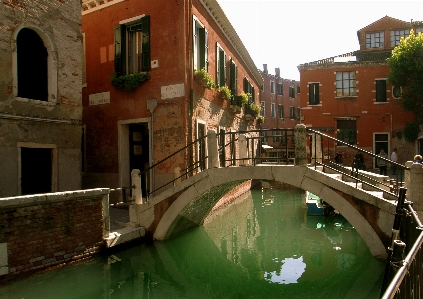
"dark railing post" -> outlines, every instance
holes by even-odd
[[[385,270],[383,282],[381,290],[380,297],[382,297],[386,289],[389,284],[391,275],[390,276],[391,265],[391,261],[393,253],[394,243],[397,239],[399,234],[399,230],[401,225],[402,218],[404,214],[404,210],[403,207],[405,199],[406,192],[407,188],[400,188],[396,211],[394,222],[391,239],[391,244],[388,248],[388,258],[387,258]]]

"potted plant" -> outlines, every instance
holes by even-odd
[[[196,82],[203,86],[203,87],[208,89],[212,89],[216,87],[216,84],[212,78],[207,72],[205,68],[200,69],[202,70],[196,70],[194,73],[194,77]]]
[[[264,123],[265,118],[262,116],[260,114],[257,118],[257,121],[259,124]]]
[[[232,95],[230,90],[226,85],[224,86],[220,86],[217,90],[219,94],[223,99],[228,100],[230,99]]]
[[[243,92],[243,93],[240,94],[232,97],[231,100],[231,108],[235,113],[239,113],[241,112],[241,108],[244,104],[248,104],[248,102],[249,94],[247,94]]]
[[[136,73],[125,75],[119,75],[115,72],[113,72],[110,77],[111,84],[117,88],[126,89],[127,91],[131,91],[137,87],[142,83],[150,79],[150,75],[146,72]]]

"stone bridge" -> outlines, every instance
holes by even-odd
[[[265,164],[251,165],[247,162],[240,166],[235,166],[219,168],[216,132],[208,133],[208,169],[202,171],[169,188],[158,195],[145,201],[135,192],[141,188],[136,188],[133,197],[136,202],[129,207],[130,222],[145,228],[146,236],[156,240],[164,240],[191,228],[201,225],[205,218],[219,201],[228,197],[235,190],[247,191],[255,180],[265,180],[276,181],[294,186],[313,193],[321,198],[342,214],[361,236],[374,256],[382,259],[387,257],[387,248],[390,244],[393,224],[396,210],[396,196],[389,192],[374,191],[361,188],[361,182],[356,188],[356,183],[349,182],[339,174],[322,172],[318,167],[307,165],[305,126],[298,124],[295,134],[296,145],[295,152],[295,165],[271,165]],[[242,147],[243,141],[240,137],[239,157],[246,157]]]

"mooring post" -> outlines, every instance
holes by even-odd
[[[307,143],[306,136],[306,126],[303,124],[297,124],[295,127],[294,131],[295,149],[295,165],[298,166],[307,166],[307,155],[306,150],[307,146],[306,141]]]
[[[395,216],[394,221],[391,238],[391,243],[388,249],[388,257],[386,263],[384,277],[380,297],[382,297],[388,286],[390,282],[391,263],[395,242],[398,239],[402,218],[404,215],[404,211],[403,207],[405,199],[407,189],[402,187],[401,186],[399,193]]]
[[[141,181],[141,177],[140,170],[138,169],[133,169],[131,172],[132,188],[133,186],[132,193],[132,201],[136,204],[142,204],[142,194]]]

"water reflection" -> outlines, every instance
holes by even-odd
[[[375,260],[358,234],[343,218],[307,217],[302,206],[303,190],[263,183],[263,188],[240,197],[232,203],[212,212],[204,221],[203,226],[167,241],[141,245],[109,256],[100,257],[81,263],[0,286],[0,299],[16,298],[126,298],[314,298],[378,298],[384,264]]]

